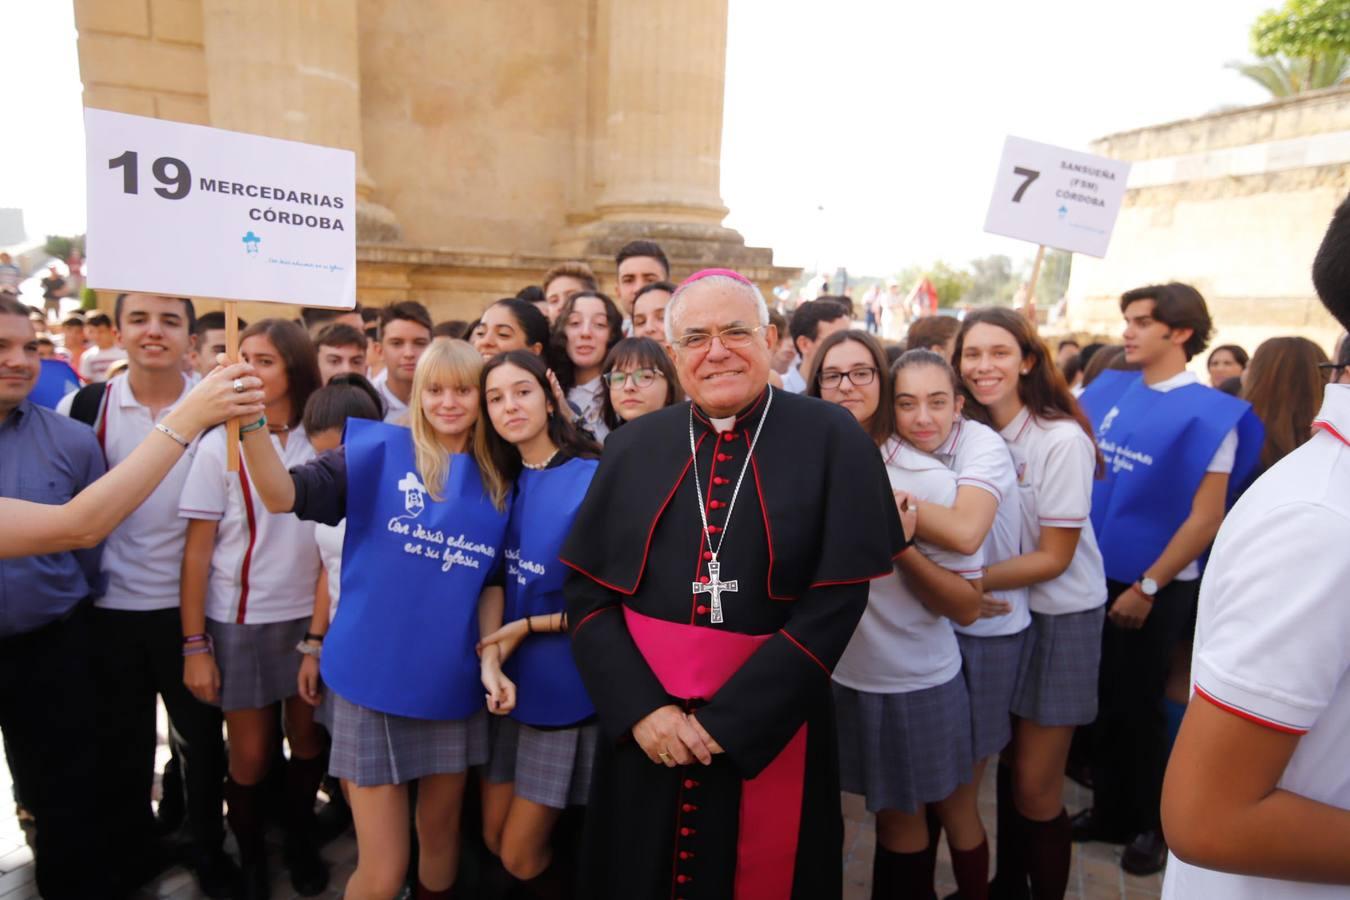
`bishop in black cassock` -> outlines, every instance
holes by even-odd
[[[869,580],[892,573],[894,559],[907,545],[881,460],[871,440],[843,408],[767,387],[768,349],[778,342],[768,326],[759,325],[758,294],[741,276],[715,269],[687,280],[669,307],[681,380],[694,400],[644,416],[613,433],[561,557],[574,570],[566,588],[575,659],[598,712],[603,736],[587,823],[580,896],[591,898],[798,898],[820,900],[841,894],[842,831],[830,675],[866,606]],[[718,748],[710,764],[661,765],[636,742],[633,726],[670,704],[692,717]]]

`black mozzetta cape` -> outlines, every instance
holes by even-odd
[[[729,523],[728,506],[767,402],[767,390],[721,435],[696,407],[693,414],[698,468],[715,540],[729,524],[719,555],[722,581],[738,580],[739,591],[723,594],[724,624],[710,624],[708,595],[692,593],[691,583],[707,574],[708,549],[702,531],[691,463],[689,402],[651,413],[615,431],[560,556],[574,570],[565,588],[574,653],[604,733],[587,826],[582,897],[733,897],[741,784],[763,771],[804,724],[807,728],[806,767],[792,896],[817,900],[840,895],[842,831],[830,675],[866,606],[869,580],[892,573],[895,557],[907,547],[878,449],[845,409],[825,402],[777,390]],[[770,637],[711,698],[675,699],[667,693],[632,640],[622,608],[679,624]],[[631,736],[631,728],[650,712],[672,702],[692,711],[725,752],[710,765],[668,768],[651,763]]]

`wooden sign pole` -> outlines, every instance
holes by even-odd
[[[1023,305],[1022,312],[1029,321],[1034,332],[1038,329],[1035,296],[1035,292],[1044,258],[1046,247],[1042,244],[1038,248]]]
[[[230,362],[237,362],[239,358],[239,344],[238,321],[235,301],[225,301],[224,308],[226,339],[226,352]],[[236,418],[226,421],[227,435],[227,472],[238,472],[240,467],[240,421]]]

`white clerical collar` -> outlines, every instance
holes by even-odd
[[[733,429],[736,423],[736,416],[720,418],[710,418],[710,422],[719,434]]]

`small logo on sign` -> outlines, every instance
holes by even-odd
[[[1068,209],[1065,205],[1061,205],[1057,210],[1060,220],[1067,218]]]
[[[259,245],[262,239],[250,230],[243,236],[242,241],[244,243],[247,255],[257,254],[259,249]]]

